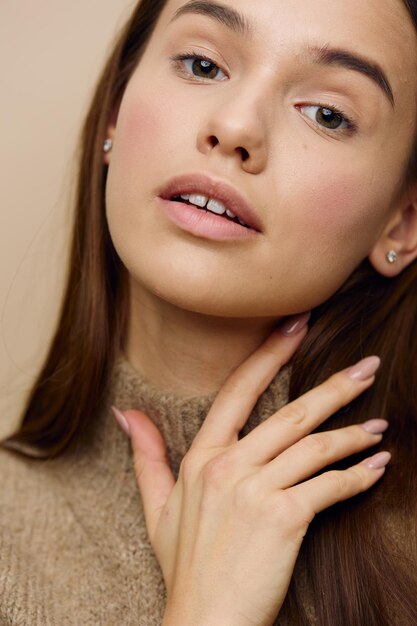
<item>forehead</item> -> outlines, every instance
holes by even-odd
[[[248,26],[247,31],[235,35],[251,43],[250,49],[256,54],[261,50],[279,58],[289,52],[297,57],[305,43],[349,48],[378,62],[386,72],[395,92],[407,91],[406,97],[417,96],[417,34],[410,15],[406,8],[403,0],[329,0],[246,0],[211,0],[204,2],[193,0],[168,0],[158,22],[162,28],[173,28],[183,24],[204,20],[208,26],[217,21],[207,16],[204,5],[218,5],[233,9],[241,14]],[[186,7],[188,11],[172,22],[174,15]]]

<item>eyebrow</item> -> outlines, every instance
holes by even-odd
[[[396,106],[392,88],[385,73],[377,63],[357,54],[342,48],[330,48],[329,43],[322,46],[307,46],[307,52],[314,63],[327,66],[334,65],[359,72],[373,80],[387,97],[392,107]]]
[[[314,63],[325,66],[338,66],[350,70],[356,71],[371,79],[381,90],[388,99],[392,107],[396,106],[392,88],[385,72],[377,63],[343,48],[331,48],[329,44],[321,46],[307,46],[305,50],[310,60]],[[188,14],[198,14],[206,16],[220,23],[239,35],[251,40],[255,31],[254,24],[234,8],[209,0],[191,0],[176,10],[169,23],[176,21],[180,16]]]
[[[236,33],[248,39],[252,38],[254,30],[253,25],[246,17],[235,9],[225,5],[207,0],[191,0],[176,10],[170,22],[171,23],[183,15],[188,14],[199,14],[207,16],[219,22]]]

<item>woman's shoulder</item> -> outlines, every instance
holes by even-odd
[[[47,556],[44,551],[48,543],[47,536],[50,520],[48,514],[48,504],[55,495],[52,481],[48,479],[47,473],[39,461],[27,458],[11,450],[0,448],[0,476],[1,480],[0,503],[0,623],[6,625],[21,623],[38,623],[29,612],[25,597],[28,587],[35,582],[38,587],[44,575],[41,559]]]
[[[12,451],[0,448],[0,475],[1,479],[0,500],[0,622],[1,626],[33,625],[55,623],[66,625],[77,623],[73,607],[79,599],[76,580],[80,579],[85,587],[87,583],[83,575],[83,570],[88,569],[84,553],[88,551],[88,546],[82,551],[84,534],[62,489],[62,481],[59,475],[61,466],[58,462],[31,459]],[[64,588],[67,595],[65,599],[62,595]],[[55,602],[60,597],[60,603]]]
[[[57,512],[57,506],[63,505],[57,474],[57,465],[50,461],[30,458],[11,450],[0,447],[0,477],[1,481],[0,496],[0,543],[7,541],[9,545],[20,541],[23,536],[36,528],[42,527],[50,516]]]
[[[0,473],[1,479],[0,500],[3,504],[8,499],[10,494],[18,495],[23,490],[27,490],[29,486],[28,482],[32,483],[37,480],[36,460],[28,458],[15,451],[0,447]]]
[[[26,519],[33,522],[40,502],[51,493],[52,483],[41,464],[42,462],[27,458],[17,452],[6,449],[0,447],[0,475],[1,479],[0,500],[0,540],[4,539],[4,531],[6,531],[6,537],[8,541],[12,540],[13,535],[23,531],[21,522]]]

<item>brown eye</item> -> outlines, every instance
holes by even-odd
[[[307,117],[324,129],[340,131],[348,131],[353,132],[356,130],[356,126],[353,121],[337,108],[318,104],[320,105],[305,105],[296,107],[303,111],[304,111]]]
[[[220,72],[224,75],[219,79],[221,80],[227,78],[224,73],[210,58],[199,55],[191,54],[180,54],[170,58],[174,64],[183,74],[198,78],[206,78],[210,80],[216,80]]]
[[[192,70],[195,75],[209,78],[214,79],[216,76],[219,68],[213,63],[207,60],[203,59],[196,59],[192,64]]]
[[[316,121],[321,124],[325,125],[328,124],[327,128],[335,129],[339,127],[343,121],[343,117],[339,114],[330,109],[326,108],[320,107],[316,115]]]

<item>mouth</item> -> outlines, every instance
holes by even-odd
[[[158,190],[158,195],[163,199],[190,205],[207,213],[213,213],[225,220],[233,222],[244,228],[257,233],[262,233],[264,229],[260,218],[246,199],[236,188],[227,181],[219,179],[205,173],[192,173],[176,176]]]
[[[250,227],[242,220],[230,210],[221,202],[201,194],[183,194],[181,195],[175,195],[170,198],[171,201],[179,202],[196,207],[198,209],[215,214],[227,220],[240,225],[245,228],[249,229]]]

